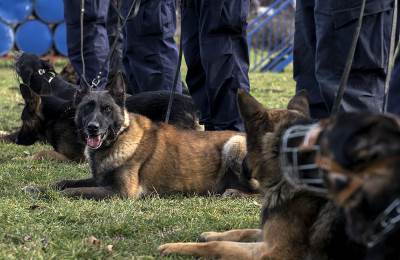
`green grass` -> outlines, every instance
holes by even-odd
[[[36,152],[50,147],[39,144],[27,147],[0,143],[0,259],[10,258],[21,259],[101,259],[105,258],[126,259],[137,258],[141,259],[158,258],[156,248],[162,243],[178,241],[195,241],[200,233],[206,231],[222,231],[234,228],[257,227],[259,223],[260,201],[256,197],[240,199],[224,199],[216,197],[190,197],[174,196],[166,198],[151,197],[135,201],[114,199],[100,202],[84,200],[73,200],[62,197],[54,191],[36,197],[25,194],[22,188],[28,185],[47,185],[62,178],[82,178],[88,174],[87,164],[63,163],[47,161],[31,161],[28,157]],[[294,83],[291,78],[291,69],[282,74],[270,74],[250,73],[252,92],[261,102],[269,107],[284,107],[294,90]],[[17,81],[9,64],[3,63],[0,67],[0,131],[9,131],[18,128],[22,102],[17,86]],[[89,245],[85,240],[92,235],[101,241],[100,246]],[[106,245],[113,245],[112,253],[106,250]],[[187,259],[174,256],[169,259]]]

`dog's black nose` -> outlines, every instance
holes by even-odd
[[[96,134],[98,132],[99,128],[100,127],[98,122],[90,122],[87,127],[88,132],[91,134]]]

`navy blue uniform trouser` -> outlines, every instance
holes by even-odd
[[[178,56],[177,49],[173,38],[176,24],[175,19],[175,0],[142,0],[138,16],[129,20],[124,30],[123,48],[125,71],[129,80],[129,92],[134,93],[156,90],[167,90],[172,87]],[[86,76],[89,82],[96,76],[101,66],[104,62],[110,47],[106,26],[110,0],[85,0],[84,35],[84,54],[86,66]],[[67,32],[68,55],[74,67],[78,72],[82,73],[82,66],[80,54],[80,0],[65,0],[64,3]],[[123,14],[126,14],[133,0],[122,0]],[[108,65],[103,73],[104,77],[101,87],[105,87],[108,70]],[[180,83],[176,91],[181,92]]]
[[[249,0],[187,0],[183,11],[182,24],[183,49],[188,69],[186,81],[194,101],[201,113],[201,121],[208,130],[244,130],[243,123],[240,117],[237,105],[237,89],[242,88],[249,92],[249,84],[248,73],[249,65],[248,48],[246,38],[247,17],[249,9]]]
[[[397,60],[397,61],[394,67],[392,80],[390,86],[389,92],[388,107],[387,106],[388,112],[395,114],[400,115],[400,60]]]
[[[306,89],[310,93],[311,103],[310,107],[313,118],[321,118],[329,116],[343,71],[357,22],[360,8],[361,0],[350,1],[346,0],[297,0],[295,44],[294,51],[294,77],[297,83],[297,90]],[[367,110],[373,112],[378,112],[382,110],[384,91],[384,83],[386,78],[391,25],[393,12],[393,0],[368,0],[366,6],[364,20],[349,80],[341,106],[342,111],[354,111]]]

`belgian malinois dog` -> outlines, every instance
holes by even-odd
[[[325,181],[328,193],[338,207],[344,210],[346,218],[346,230],[349,237],[353,240],[365,245],[368,249],[367,259],[400,259],[400,250],[398,246],[400,238],[400,120],[393,116],[362,113],[349,113],[340,115],[328,120],[324,120],[314,127],[312,132],[318,135],[315,139],[319,145],[320,151],[316,158],[316,164],[324,171],[320,178]]]
[[[179,129],[171,125],[152,121],[146,117],[128,112],[125,106],[125,86],[121,74],[117,74],[108,91],[91,91],[89,87],[84,87],[78,93],[75,100],[77,107],[75,121],[80,137],[86,144],[85,155],[89,163],[92,176],[88,179],[82,180],[65,180],[57,183],[56,188],[61,189],[66,196],[93,199],[103,199],[115,196],[123,198],[138,198],[144,195],[155,192],[160,195],[176,193],[205,195],[211,193],[221,194],[227,189],[237,189],[243,191],[251,191],[251,182],[242,177],[242,164],[246,154],[246,143],[245,136],[241,133],[229,131],[213,132],[204,132]]]
[[[84,151],[85,145],[78,137],[78,130],[75,125],[74,119],[75,113],[75,108],[73,101],[69,101],[53,96],[42,96],[35,93],[31,88],[24,84],[20,84],[20,91],[25,103],[21,116],[22,125],[14,139],[17,144],[24,145],[31,145],[38,141],[50,144],[54,150],[48,150],[40,152],[32,157],[35,159],[43,159],[70,160],[80,162],[84,161]],[[166,91],[154,91],[152,92],[146,92],[128,97],[126,101],[126,107],[128,111],[140,114],[146,116],[155,121],[163,121],[168,107],[169,95]],[[192,129],[197,130],[201,129],[198,120],[197,112],[191,98],[187,96],[176,94],[174,100],[169,123],[183,129]]]
[[[233,230],[225,232],[205,232],[199,237],[204,243],[173,243],[161,245],[159,249],[161,254],[170,254],[174,253],[211,258],[230,259],[267,259],[271,260],[328,259],[355,259],[364,253],[356,248],[351,248],[352,244],[348,242],[344,233],[344,223],[337,208],[325,198],[311,192],[292,187],[281,175],[280,162],[280,146],[283,133],[292,125],[304,122],[310,122],[308,97],[305,92],[298,93],[289,103],[286,110],[266,109],[251,96],[243,92],[239,92],[238,98],[240,111],[245,123],[248,150],[247,161],[253,178],[259,182],[260,189],[264,196],[263,208],[261,214],[261,229],[249,229]]]

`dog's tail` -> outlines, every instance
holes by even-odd
[[[259,191],[260,187],[260,183],[254,178],[253,178],[251,170],[248,166],[247,158],[247,154],[242,163],[242,169],[241,173],[239,177],[243,182],[247,182],[251,190],[255,191]]]
[[[246,156],[247,156],[246,137],[242,135],[235,135],[228,140],[224,145],[222,154],[222,159],[225,165],[226,172],[230,171],[234,173],[238,179],[240,186],[247,190],[251,192],[258,192],[259,186],[259,182],[252,177],[251,171],[248,166]]]

